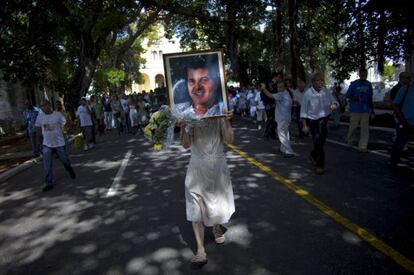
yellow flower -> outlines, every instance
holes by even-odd
[[[163,145],[161,144],[154,144],[154,150],[157,151],[161,151],[163,147]]]

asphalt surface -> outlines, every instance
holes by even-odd
[[[47,193],[41,192],[43,180],[42,165],[38,164],[0,184],[0,274],[409,274],[408,270],[338,223],[238,154],[227,148],[227,154],[236,202],[236,211],[230,223],[226,225],[226,245],[215,245],[210,229],[206,230],[206,246],[209,262],[200,271],[191,271],[188,263],[195,245],[191,225],[185,218],[184,180],[190,152],[181,148],[177,142],[166,152],[154,152],[148,142],[141,136],[121,135],[112,132],[98,139],[97,147],[87,153],[71,149],[71,159],[78,179],[71,180],[57,159],[54,163],[56,187]],[[342,216],[369,232],[412,261],[414,257],[414,227],[413,218],[414,176],[411,147],[402,167],[395,171],[389,170],[386,165],[387,158],[374,153],[362,154],[333,143],[326,144],[326,174],[318,176],[306,159],[311,149],[310,138],[294,139],[293,148],[300,155],[288,160],[277,154],[277,141],[263,139],[252,122],[236,118],[234,123],[236,136],[234,144],[249,155],[308,192]],[[387,155],[390,135],[372,131],[370,149]],[[344,136],[345,128],[328,132],[328,137],[339,142]]]

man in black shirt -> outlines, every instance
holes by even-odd
[[[262,90],[261,94],[261,98],[263,101],[265,105],[266,115],[267,115],[267,119],[264,132],[264,137],[268,138],[270,137],[274,139],[276,139],[276,123],[274,118],[275,110],[275,100],[264,95]],[[268,91],[272,93],[276,93],[277,91],[277,83],[283,81],[283,77],[282,73],[278,72],[274,72],[271,79],[267,84],[266,87]]]

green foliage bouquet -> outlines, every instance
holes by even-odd
[[[84,140],[82,135],[76,135],[74,139],[74,146],[77,150],[81,150],[84,146]]]
[[[184,121],[187,126],[185,127],[192,127],[197,124],[202,123],[203,119],[204,118],[198,117],[191,113],[182,112],[178,110],[171,111],[171,109],[167,106],[162,106],[159,111],[155,112],[151,117],[148,125],[144,129],[144,135],[152,142],[154,150],[157,151],[166,150],[172,143],[174,139],[174,131],[175,125],[178,120]]]
[[[156,112],[150,117],[149,123],[144,129],[144,135],[153,142],[153,146],[155,151],[160,151],[167,148],[173,139],[175,119],[172,115],[169,108],[167,106],[163,106]]]

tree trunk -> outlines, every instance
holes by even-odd
[[[357,24],[358,28],[358,33],[356,39],[357,39],[357,43],[359,46],[357,56],[358,64],[359,68],[365,68],[366,66],[366,56],[367,52],[366,45],[366,41],[365,28],[363,22],[362,15],[360,12],[356,17]],[[363,5],[360,1],[358,4],[357,10],[362,10],[362,5]]]
[[[80,42],[79,61],[73,78],[70,85],[69,108],[68,112],[73,112],[77,106],[81,97],[85,96],[90,86],[96,68],[97,60],[103,47],[104,42],[107,35],[106,34],[95,41],[92,37],[91,33],[92,27],[82,30],[80,34],[81,37]]]
[[[228,39],[227,42],[227,47],[228,53],[231,63],[232,70],[234,79],[238,80],[236,81],[241,81],[240,76],[240,66],[238,56],[239,52],[238,51],[238,45],[236,28],[235,23],[236,25],[236,8],[232,5],[235,5],[230,1],[227,6],[228,7],[227,12],[228,17],[229,21],[227,24],[227,35]]]
[[[405,71],[409,72],[414,73],[414,30],[413,25],[414,23],[414,19],[412,15],[410,15],[408,23],[409,23],[408,26],[406,42],[406,50],[405,48],[406,56]]]
[[[297,23],[298,19],[298,6],[296,0],[289,0],[288,3],[289,21],[290,41],[291,63],[291,74],[292,82],[296,88],[298,76],[299,78],[300,57],[298,41]],[[302,80],[304,76],[302,74],[301,78]]]
[[[282,0],[275,0],[274,2],[277,8],[275,13],[273,13],[272,24],[272,31],[274,44],[273,51],[273,70],[276,72],[282,72],[284,67],[284,45],[283,40],[284,42],[283,32],[282,9]]]
[[[378,70],[381,74],[384,72],[385,54],[384,55],[385,49],[385,29],[386,19],[384,10],[381,10],[379,16],[378,37],[377,56]]]

